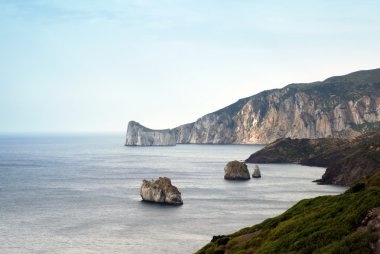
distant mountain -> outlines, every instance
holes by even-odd
[[[251,155],[246,161],[249,163],[298,163],[304,165],[327,167],[326,171],[319,182],[325,184],[333,184],[348,185],[361,178],[375,173],[380,172],[380,130],[376,130],[378,131],[365,133],[351,140],[335,138],[307,139],[291,139],[287,138],[278,140],[268,145],[261,150]]]
[[[215,112],[205,115],[193,123],[175,128],[176,132],[182,134],[177,136],[177,143],[205,143],[218,144],[241,143],[246,144],[269,143],[281,138],[314,138],[335,137],[352,138],[364,131],[380,127],[380,69],[358,71],[347,75],[332,77],[320,82],[296,84],[291,84],[281,89],[276,89],[262,92],[252,96],[238,100],[237,102]]]

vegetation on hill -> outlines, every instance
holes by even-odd
[[[230,235],[214,236],[211,242],[198,251],[197,254],[228,253],[330,253],[373,253],[375,244],[378,239],[379,232],[374,232],[363,225],[363,220],[371,209],[375,208],[380,206],[380,172],[370,177],[361,180],[343,194],[335,196],[324,196],[311,199],[306,199],[301,201],[282,214],[276,217],[268,219],[257,225],[245,228]],[[357,230],[360,226],[364,230]]]

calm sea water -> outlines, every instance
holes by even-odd
[[[323,168],[294,165],[260,165],[263,178],[240,182],[224,181],[224,165],[229,161],[246,159],[249,155],[263,147],[256,145],[178,145],[174,147],[123,147],[123,135],[83,136],[75,136],[35,137],[31,136],[15,137],[0,137],[0,253],[192,253],[208,242],[213,235],[232,233],[240,228],[253,225],[267,218],[280,214],[301,199],[324,195],[338,194],[344,191],[342,187],[317,185],[311,181],[320,177],[325,172]],[[160,176],[169,176],[182,193],[184,205],[179,207],[166,206],[142,202],[138,192],[142,179],[152,179]],[[252,174],[253,164],[249,168]]]

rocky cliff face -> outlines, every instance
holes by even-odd
[[[145,127],[134,121],[130,121],[128,126],[125,145],[130,146],[165,146],[176,145],[176,138],[175,131],[169,129],[165,130],[152,130]]]
[[[325,184],[330,184],[349,185],[362,178],[380,172],[380,130],[378,131],[364,134],[353,140],[348,142],[345,146],[342,146],[340,151],[336,151],[344,158],[336,160],[327,167],[326,171],[319,182]]]
[[[181,144],[185,144],[190,142],[190,138],[192,129],[193,129],[194,123],[188,123],[190,124],[185,124],[173,129],[175,133],[176,139],[176,143]]]
[[[265,91],[253,96],[242,99],[227,107],[199,118],[193,125],[188,125],[186,130],[177,135],[177,142],[184,143],[211,143],[216,144],[239,143],[248,144],[272,142],[280,138],[316,138],[333,137],[352,138],[358,135],[364,130],[368,130],[380,127],[380,69],[361,71],[342,76],[330,78],[324,81],[305,84],[292,84],[280,89]]]
[[[216,144],[263,144],[272,142],[280,138],[304,138],[313,139],[330,137],[347,138],[353,138],[359,135],[364,131],[373,130],[380,127],[380,69],[361,71],[342,76],[333,77],[321,82],[298,84],[291,84],[281,89],[268,90],[247,98],[241,99],[237,102],[215,112],[205,115],[193,123],[182,125],[171,130],[159,131],[149,130],[149,137],[132,132],[130,138],[127,137],[127,141],[132,140],[132,145],[140,143],[145,145],[160,144],[162,140],[169,138],[172,145],[172,136],[174,131],[175,143]],[[141,142],[137,141],[141,136]],[[164,137],[163,133],[169,134]]]

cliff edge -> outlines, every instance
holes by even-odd
[[[138,123],[134,121],[130,121],[128,126],[125,145],[128,146],[172,146],[176,145],[176,136],[175,131],[169,129],[161,130],[153,130],[145,127]]]

